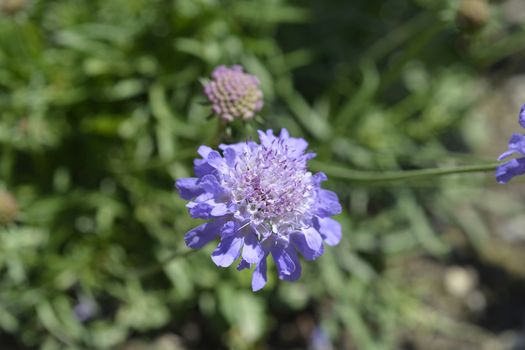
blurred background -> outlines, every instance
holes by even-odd
[[[525,185],[518,177],[506,186],[496,184],[493,174],[462,174],[433,179],[365,184],[331,178],[325,186],[339,193],[344,209],[337,219],[343,226],[343,241],[314,262],[304,262],[302,279],[294,283],[278,281],[271,266],[267,288],[255,294],[250,289],[251,272],[217,268],[209,256],[215,245],[162,264],[165,259],[184,247],[183,233],[200,223],[187,215],[185,204],[174,191],[174,180],[192,175],[192,161],[200,144],[213,145],[218,119],[209,117],[199,78],[208,76],[216,65],[238,63],[260,78],[266,98],[261,120],[239,131],[238,141],[250,136],[259,128],[288,128],[293,136],[306,138],[322,163],[364,170],[414,169],[491,162],[503,151],[512,132],[520,132],[516,114],[525,98],[525,1],[521,0],[223,0],[0,0],[0,349],[121,349],[132,350],[211,349],[409,349],[525,349]]]

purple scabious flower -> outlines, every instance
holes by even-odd
[[[231,121],[236,118],[240,118],[246,120],[253,118],[257,112],[261,110],[263,106],[263,94],[259,87],[260,83],[256,76],[243,72],[243,68],[239,65],[233,65],[231,68],[221,65],[214,70],[212,74],[212,80],[204,84],[204,91],[208,99],[212,105],[212,111],[226,121]]]
[[[97,306],[94,300],[86,296],[81,296],[77,303],[74,307],[73,311],[77,319],[82,322],[88,321],[90,319],[94,316],[97,310]]]
[[[516,158],[506,162],[497,167],[496,172],[496,178],[499,183],[506,183],[515,176],[521,175],[525,174],[525,134],[513,134],[510,139],[508,150],[499,156],[498,160],[502,160],[515,153],[522,155],[522,157]],[[519,118],[519,122],[522,127],[525,128],[525,104],[520,108]]]
[[[323,172],[313,174],[307,170],[307,161],[316,155],[304,152],[309,144],[303,139],[290,137],[285,128],[277,138],[272,131],[259,131],[260,144],[250,141],[229,145],[219,145],[222,154],[206,146],[201,146],[197,152],[203,157],[194,161],[196,177],[179,179],[175,182],[181,198],[191,201],[187,205],[192,217],[209,221],[187,232],[184,239],[188,247],[199,249],[219,235],[220,243],[211,256],[216,265],[226,268],[239,258],[238,271],[255,265],[252,277],[252,289],[257,292],[267,283],[267,258],[270,254],[275,261],[279,279],[293,281],[300,277],[301,269],[297,251],[307,260],[314,260],[324,253],[323,241],[329,245],[337,245],[341,238],[341,225],[330,217],[342,212],[336,193],[321,188],[320,184],[327,179]]]

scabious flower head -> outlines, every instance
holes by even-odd
[[[314,260],[324,252],[323,241],[329,245],[337,245],[341,238],[341,225],[330,217],[342,212],[336,193],[321,188],[320,184],[327,178],[322,172],[313,174],[307,170],[307,161],[316,155],[304,152],[309,144],[303,139],[290,137],[285,128],[277,138],[270,129],[265,132],[259,131],[260,144],[252,141],[220,146],[222,154],[206,146],[201,146],[197,152],[203,157],[194,161],[196,177],[177,179],[176,186],[182,199],[190,200],[187,206],[192,217],[209,220],[185,234],[185,241],[188,246],[195,249],[200,248],[218,236],[221,242],[212,254],[212,259],[218,266],[227,267],[239,258],[238,270],[256,265],[252,276],[252,288],[255,292],[265,286],[267,279],[267,258],[270,254],[275,261],[279,279],[294,281],[302,274],[297,251],[307,260]]]
[[[499,183],[506,183],[515,176],[521,175],[525,174],[525,134],[513,134],[510,139],[508,150],[501,154],[498,160],[502,160],[515,153],[520,155],[523,157],[516,158],[501,164],[496,170],[496,178]],[[522,127],[525,128],[525,104],[520,108],[519,118],[519,122]]]
[[[222,65],[214,70],[212,74],[212,80],[204,84],[204,91],[208,99],[212,105],[212,111],[226,121],[231,121],[236,118],[240,118],[246,120],[253,118],[257,112],[261,110],[263,106],[263,94],[259,86],[260,83],[256,76],[243,72],[243,68],[239,65],[235,65],[230,68]]]

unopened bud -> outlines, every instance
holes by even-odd
[[[263,105],[263,94],[259,87],[260,83],[256,76],[243,72],[243,68],[239,65],[235,65],[230,68],[225,66],[220,66],[216,68],[212,74],[212,80],[204,84],[204,91],[208,99],[212,105],[212,111],[226,121],[232,121],[235,119],[242,119],[246,120],[251,119],[260,111]]]

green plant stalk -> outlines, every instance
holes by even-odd
[[[352,170],[342,166],[336,165],[331,165],[326,163],[315,161],[310,161],[311,170],[324,172],[327,176],[344,180],[360,182],[397,181],[456,174],[494,171],[500,163],[494,163],[451,167],[435,168],[411,170],[389,171],[370,171]]]

